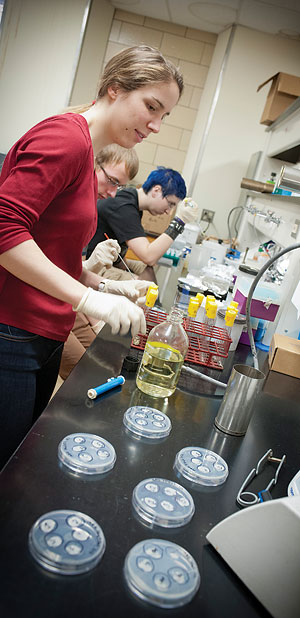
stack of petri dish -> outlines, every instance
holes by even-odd
[[[74,575],[83,573],[91,570],[98,564],[104,553],[106,544],[103,532],[97,522],[87,515],[77,511],[67,510],[55,510],[42,515],[34,524],[29,533],[29,550],[38,564],[49,571],[64,575]]]
[[[96,475],[106,473],[114,467],[116,459],[116,455],[114,447],[106,440],[98,435],[85,433],[75,433],[66,436],[60,443],[58,447],[58,457],[61,463],[69,470],[78,474],[87,475]]]
[[[164,413],[154,408],[146,406],[135,406],[128,408],[123,417],[123,422],[128,431],[130,431],[136,437],[150,439],[162,439],[169,435],[171,428],[171,422],[168,416]]]
[[[225,460],[220,456],[212,451],[202,448],[192,446],[181,449],[176,455],[174,465],[174,469],[182,476],[193,483],[206,486],[217,486],[225,482],[228,476],[228,466]]]

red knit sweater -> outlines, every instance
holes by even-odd
[[[0,179],[0,254],[32,237],[50,260],[63,270],[78,280],[82,270],[82,251],[95,232],[97,213],[96,209],[97,185],[94,169],[94,158],[91,140],[86,120],[80,115],[69,113],[46,119],[29,130],[11,149],[5,159]],[[0,266],[0,322],[21,328],[49,338],[65,341],[74,323],[75,315],[70,304],[58,300],[21,281]]]

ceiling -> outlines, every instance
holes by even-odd
[[[109,0],[110,4],[119,9],[145,16],[150,17],[185,26],[218,34],[232,24],[236,24],[258,30],[263,32],[287,37],[300,40],[300,0],[220,0],[216,2],[212,0],[194,2],[190,0]]]

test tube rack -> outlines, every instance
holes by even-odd
[[[184,361],[193,364],[197,364],[211,368],[221,370],[223,369],[222,358],[227,358],[230,345],[232,340],[225,329],[207,325],[190,318],[183,318],[183,326],[189,338],[189,347]],[[146,325],[147,329],[145,335],[139,334],[138,337],[139,343],[132,343],[137,340],[134,338],[131,343],[131,347],[135,349],[144,350],[149,333],[154,326],[166,320],[168,314],[159,309],[149,309],[146,314]]]

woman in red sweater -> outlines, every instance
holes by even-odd
[[[112,333],[145,332],[144,314],[135,302],[141,293],[139,289],[130,299],[98,291],[100,280],[98,275],[82,268],[82,251],[95,232],[97,188],[94,167],[94,158],[101,149],[112,142],[129,149],[144,140],[150,133],[159,131],[162,120],[177,103],[183,88],[182,77],[174,65],[165,59],[158,50],[143,45],[124,50],[112,58],[105,67],[96,99],[93,105],[43,120],[27,132],[11,149],[5,158],[0,180],[0,468],[13,452],[48,402],[57,378],[63,344],[73,326],[76,310],[111,324]]]

